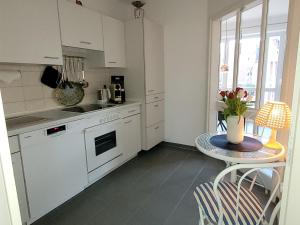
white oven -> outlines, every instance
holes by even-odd
[[[87,165],[89,173],[106,164],[110,162],[121,155],[120,140],[121,120],[117,120],[92,127],[85,130],[85,139],[87,158]]]

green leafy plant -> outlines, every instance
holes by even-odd
[[[251,101],[251,96],[248,96],[248,92],[242,88],[236,88],[236,90],[232,91],[220,91],[219,94],[219,99],[225,103],[224,113],[224,117],[226,121],[229,116],[240,116],[238,117],[244,116],[247,110],[247,103]]]

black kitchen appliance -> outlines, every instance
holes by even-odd
[[[111,76],[111,84],[110,88],[111,94],[111,101],[115,103],[124,103],[126,101],[125,94],[124,76],[117,76],[113,75],[115,76]]]

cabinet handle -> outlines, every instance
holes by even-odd
[[[159,105],[157,104],[155,105],[153,106],[155,107],[159,107]]]
[[[159,99],[159,97],[157,96],[155,97],[153,98],[155,99]]]
[[[44,56],[45,59],[51,59],[56,60],[60,58],[58,57],[54,57],[48,56]]]
[[[132,110],[128,111],[128,113],[133,113],[137,111],[135,110]]]
[[[148,92],[154,92],[156,90],[148,90]]]
[[[130,120],[123,123],[128,124],[132,122],[132,120]]]
[[[158,126],[153,129],[157,130],[161,127]]]
[[[107,62],[111,64],[116,64],[118,62],[112,61]]]
[[[80,41],[81,44],[91,45],[93,43],[85,41]]]

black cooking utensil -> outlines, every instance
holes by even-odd
[[[42,83],[47,86],[54,89],[58,87],[59,83],[60,83],[62,78],[62,74],[56,69],[51,66],[46,66],[46,67],[42,75],[41,80]]]

